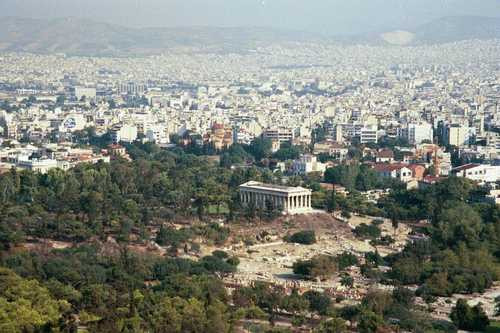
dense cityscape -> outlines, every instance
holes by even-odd
[[[305,42],[284,42],[243,52],[214,52],[192,45],[149,56],[100,57],[12,52],[0,52],[0,325],[0,332],[453,332],[462,331],[499,332],[500,325],[500,39],[476,40],[408,46]]]

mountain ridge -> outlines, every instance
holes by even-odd
[[[327,36],[301,31],[292,31],[262,27],[224,27],[224,28],[196,26],[190,27],[171,27],[133,28],[81,18],[70,17],[47,20],[15,17],[10,16],[0,19],[0,52],[24,52],[48,54],[53,53],[65,53],[69,55],[118,56],[159,54],[171,49],[195,47],[208,52],[249,52],[260,46],[291,42],[318,42],[331,43],[338,42],[348,44],[365,43],[379,45],[417,45],[453,42],[468,39],[500,39],[500,18],[468,16],[444,17],[424,24],[414,29],[404,29],[354,36]]]

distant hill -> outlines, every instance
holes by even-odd
[[[226,53],[231,52],[248,52],[260,46],[291,42],[336,42],[349,44],[364,43],[380,45],[414,45],[429,43],[443,43],[469,39],[485,39],[500,38],[500,18],[474,17],[448,17],[436,20],[409,31],[400,30],[378,34],[376,33],[354,36],[339,36],[335,38],[328,38],[312,33],[265,28],[222,28],[200,27],[176,28],[131,28],[79,18],[65,18],[49,20],[6,17],[0,19],[0,52],[5,51],[44,53],[65,53],[71,55],[80,55],[117,56],[157,54],[173,48],[196,47],[201,51]]]
[[[460,17],[445,17],[428,23],[417,28],[415,32],[417,40],[421,42],[432,43],[439,43],[473,39],[496,39],[500,38],[500,18],[481,17],[469,16],[462,16]]]
[[[65,53],[73,55],[119,55],[142,54],[155,54],[175,47],[196,47],[215,52],[243,52],[251,50],[260,45],[265,45],[280,42],[288,42],[318,40],[318,35],[308,33],[265,28],[214,28],[200,27],[178,28],[149,28],[137,29],[77,18],[66,18],[50,20],[28,19],[14,17],[0,18],[0,51],[15,51],[41,53]]]
[[[412,31],[398,31],[385,33],[380,36],[381,39],[390,44],[400,45],[417,44],[436,44],[453,42],[462,40],[481,39],[479,40],[494,39],[500,39],[500,18],[468,16],[460,16],[458,17],[446,17],[435,20],[420,26]]]

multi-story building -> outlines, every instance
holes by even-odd
[[[342,145],[337,142],[327,141],[323,141],[325,142],[318,142],[314,144],[314,148],[313,152],[315,155],[324,154],[330,155],[336,159],[341,160],[341,161],[346,159],[348,155],[349,149],[346,147]]]
[[[263,133],[263,137],[272,141],[281,143],[293,141],[294,137],[294,133],[292,129],[286,128],[267,128]]]
[[[88,87],[84,87],[78,86],[74,88],[74,92],[75,98],[79,101],[83,99],[81,98],[84,98],[88,100],[95,100],[97,95],[96,88]]]
[[[118,125],[113,128],[110,132],[112,141],[115,145],[121,142],[125,142],[130,143],[136,140],[138,135],[137,127],[133,125],[124,124],[122,125]]]
[[[160,124],[157,124],[153,125],[149,125],[145,126],[144,133],[145,138],[149,141],[158,144],[168,144],[170,141],[168,131],[164,125]]]
[[[369,126],[363,127],[360,131],[360,143],[362,144],[373,143],[377,143],[378,141],[378,130],[377,126],[371,125],[367,125]]]
[[[451,124],[445,127],[445,140],[448,145],[459,147],[466,146],[470,145],[472,130],[467,126],[456,124]]]
[[[434,134],[432,125],[428,123],[421,122],[419,123],[409,123],[404,127],[400,129],[398,134],[399,136],[407,139],[410,144],[420,144],[426,141],[429,143],[433,143],[433,134]]]
[[[402,182],[407,183],[413,179],[413,173],[411,169],[407,165],[397,164],[390,164],[385,163],[381,164],[375,164],[374,167],[375,172],[381,177],[386,178],[392,178],[397,179]]]
[[[343,129],[342,125],[338,124],[334,127],[333,134],[332,132],[334,141],[338,143],[342,143],[344,141],[343,134]]]
[[[476,164],[472,163],[470,164],[466,164],[452,169],[451,174],[459,177],[463,177],[475,181],[479,183],[494,183],[500,179],[500,166],[487,165],[483,164]]]
[[[292,170],[294,174],[299,174],[304,175],[310,173],[316,172],[320,173],[324,173],[326,169],[326,165],[318,161],[316,156],[312,155],[302,155],[299,159],[294,161],[292,165]]]
[[[143,84],[139,84],[132,82],[126,82],[128,83],[123,83],[119,85],[118,89],[119,93],[124,94],[138,95],[142,95],[144,94],[146,90],[146,86]]]

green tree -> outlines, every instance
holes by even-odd
[[[479,236],[482,230],[482,223],[480,215],[474,210],[464,203],[459,203],[453,206],[455,207],[444,209],[438,216],[438,220],[434,223],[433,236],[437,239],[451,246],[455,246],[462,242],[464,242],[470,246],[476,245],[479,240]]]
[[[317,255],[311,259],[303,261],[299,260],[293,264],[293,270],[295,274],[301,275],[308,278],[318,278],[325,279],[330,277],[333,273],[337,272],[338,268],[337,262],[335,257],[324,255]]]
[[[310,245],[316,243],[315,231],[313,230],[303,230],[305,231],[300,231],[295,233],[290,236],[286,237],[286,239],[285,240],[291,243],[295,243],[299,244]]]
[[[309,307],[311,311],[315,311],[319,314],[322,315],[326,315],[330,308],[331,304],[331,300],[328,296],[317,291],[311,290],[304,293],[303,296],[307,299],[309,303]]]
[[[348,287],[352,287],[354,284],[354,280],[349,274],[345,274],[343,275],[342,276],[340,282],[342,286]]]
[[[302,296],[298,294],[297,290],[294,289],[290,295],[284,297],[282,303],[283,308],[292,313],[296,315],[297,314],[301,313],[308,309],[309,305],[307,298],[303,297]]]
[[[272,144],[270,140],[265,138],[255,138],[251,143],[247,151],[256,159],[254,160],[260,161],[261,159],[269,157],[271,153]]]
[[[385,325],[383,318],[379,315],[371,311],[362,311],[359,315],[359,320],[357,328],[360,333],[374,333],[376,332]]]
[[[464,299],[459,299],[450,314],[450,318],[453,322],[459,329],[473,331],[484,331],[489,325],[489,321],[488,317],[482,308],[481,304],[477,304],[477,305],[471,308]]]
[[[206,314],[207,319],[206,328],[205,332],[210,333],[225,333],[229,332],[231,328],[230,321],[230,317],[226,307],[221,301],[215,300],[207,307]]]
[[[321,323],[314,331],[314,333],[340,333],[347,332],[347,328],[345,320],[344,320],[340,318],[331,318],[321,322]]]
[[[0,308],[0,332],[29,332],[37,330],[47,325],[55,327],[61,317],[63,312],[69,309],[69,305],[65,300],[60,301],[53,299],[48,290],[40,285],[37,281],[23,279],[12,271],[4,268],[0,268]]]
[[[204,333],[207,326],[207,320],[205,311],[201,302],[196,299],[192,298],[187,301],[182,303],[181,314],[182,312],[182,319],[181,332],[200,333]]]

